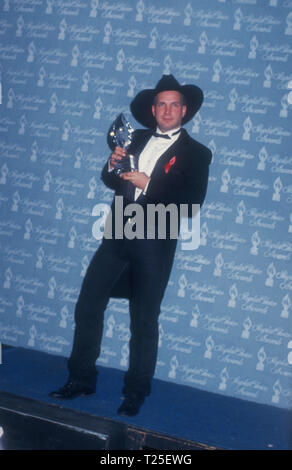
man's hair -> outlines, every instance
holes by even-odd
[[[181,102],[182,106],[186,106],[187,105],[185,97],[182,93],[178,91],[179,94],[181,98]],[[153,105],[155,106],[157,102],[157,98],[159,93],[157,94],[156,94],[153,100]],[[170,89],[169,91],[171,91]],[[174,91],[176,91],[175,89]]]

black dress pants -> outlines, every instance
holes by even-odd
[[[146,395],[150,394],[151,380],[155,371],[158,348],[158,319],[161,303],[168,280],[175,248],[175,244],[168,240],[125,239],[121,240],[104,240],[92,259],[85,275],[75,311],[75,331],[72,352],[68,362],[70,377],[88,385],[95,384],[97,374],[95,363],[100,353],[103,330],[104,312],[107,306],[113,286],[126,268],[130,268],[131,288],[131,294],[129,303],[130,317],[130,345],[129,366],[125,378],[123,391],[125,395],[130,391],[134,391]]]

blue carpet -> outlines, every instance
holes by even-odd
[[[243,450],[259,450],[266,449],[285,450],[292,449],[292,412],[275,407],[263,405],[202,391],[189,387],[154,379],[152,391],[137,416],[130,418],[119,417],[116,412],[121,402],[121,393],[123,382],[123,371],[99,366],[99,375],[96,395],[65,401],[53,399],[48,395],[50,391],[63,385],[67,377],[65,358],[23,348],[4,348],[3,353],[3,363],[0,367],[0,390],[9,393],[93,415],[128,423],[134,426],[170,436],[224,449]]]

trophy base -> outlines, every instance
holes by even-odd
[[[129,154],[125,157],[124,157],[122,162],[117,164],[114,170],[115,174],[118,176],[126,172],[132,172],[136,170],[135,166],[134,157],[133,155]]]

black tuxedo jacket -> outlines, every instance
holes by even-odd
[[[151,179],[147,189],[147,195],[141,195],[136,202],[144,205],[148,203],[156,204],[160,203],[167,204],[171,203],[180,204],[184,203],[189,204],[198,204],[202,205],[205,198],[208,182],[209,166],[212,156],[211,151],[205,146],[191,138],[185,129],[182,129],[179,137],[158,160],[151,175]],[[102,180],[107,186],[115,191],[115,195],[122,195],[127,198],[129,194],[127,186],[133,184],[125,182],[122,178],[116,176],[114,172],[108,172],[108,164],[106,164],[102,172]],[[136,130],[133,135],[132,143],[128,149],[128,153],[133,154],[138,167],[139,156],[152,135],[152,130]],[[166,167],[171,160],[175,160],[167,172]]]
[[[185,129],[182,129],[179,137],[157,161],[153,170],[146,194],[141,193],[135,203],[141,204],[144,208],[149,204],[157,204],[161,203],[165,205],[173,203],[179,206],[181,204],[189,204],[190,210],[193,204],[203,204],[206,195],[209,171],[209,167],[212,157],[211,151],[203,145],[190,137]],[[129,182],[125,181],[114,173],[108,171],[108,161],[103,169],[101,177],[106,186],[115,191],[115,196],[123,196],[125,204],[134,201],[134,195],[135,187]],[[139,156],[153,134],[151,130],[141,130],[134,131],[132,142],[128,150],[134,157],[136,161],[136,167],[138,167]],[[129,282],[129,274],[125,271],[115,286],[112,293],[112,297],[130,297]],[[169,257],[169,268],[167,271],[170,275],[176,244],[176,240],[165,240],[169,245],[170,256]],[[112,210],[113,215],[115,209],[113,203]]]

